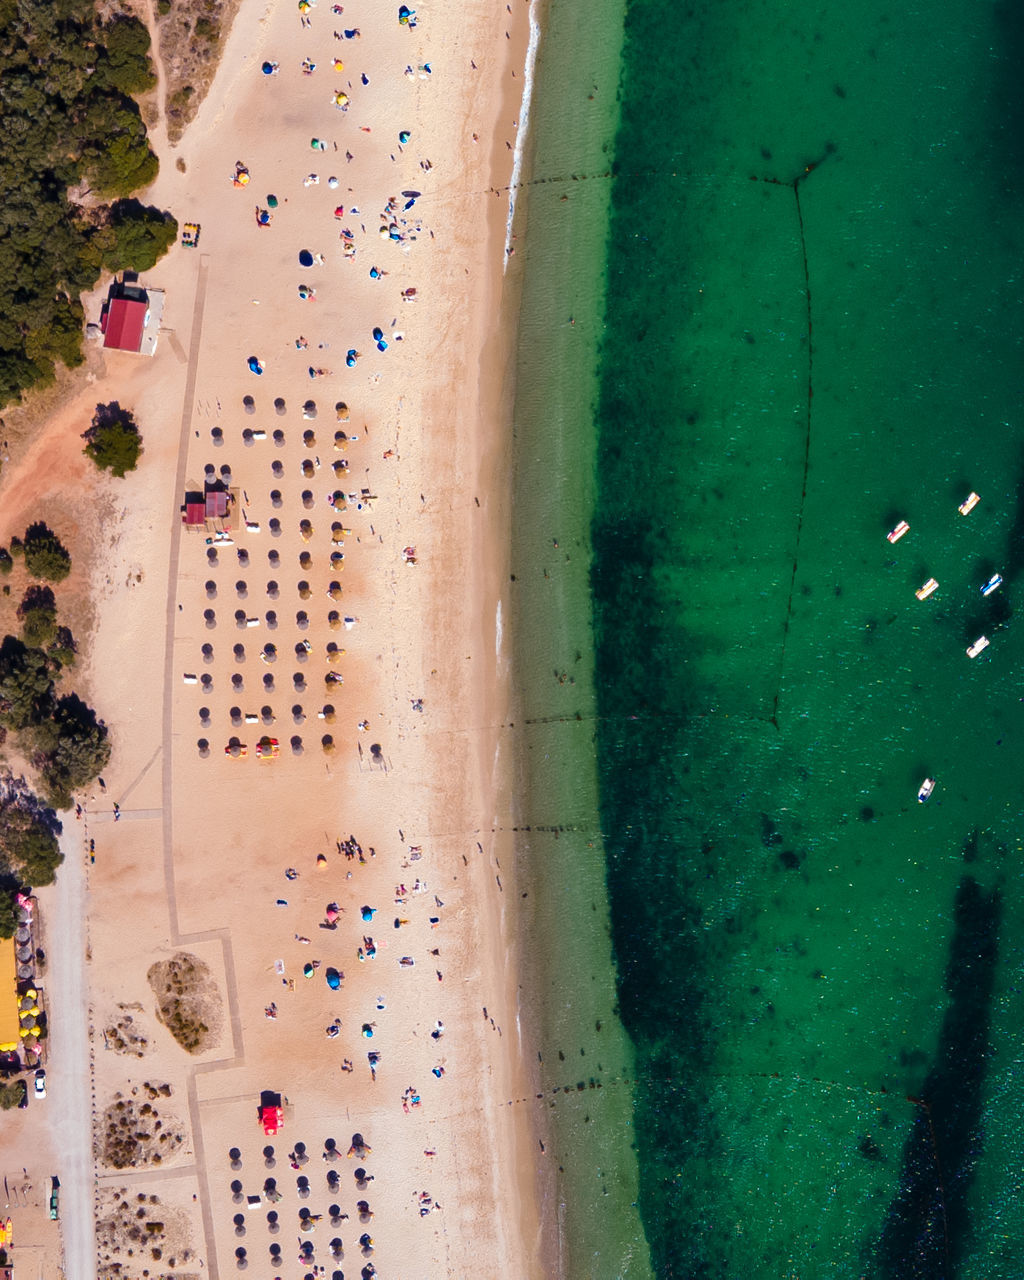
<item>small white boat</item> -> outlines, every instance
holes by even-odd
[[[959,505],[958,509],[960,514],[965,516],[971,512],[980,500],[980,496],[975,492],[972,491],[964,501]]]
[[[893,545],[908,532],[910,527],[908,521],[902,520],[892,529],[887,533],[887,540]]]
[[[1002,584],[1003,580],[1002,576],[997,573],[992,576],[981,588],[981,594],[986,597],[990,595]]]
[[[929,578],[920,588],[915,591],[916,598],[921,601],[926,600],[938,587],[937,579]]]
[[[921,785],[917,794],[918,803],[924,803],[930,798],[936,785],[936,779],[930,777],[925,779]]]
[[[983,635],[966,649],[967,656],[972,659],[976,657],[988,647],[990,643],[989,639]]]

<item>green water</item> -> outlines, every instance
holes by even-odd
[[[637,0],[628,7],[601,355],[593,548],[600,798],[622,1016],[636,1048],[641,1209],[657,1274],[690,1277],[1018,1276],[1024,1236],[1021,1184],[1021,878],[1024,733],[1014,602],[1022,554],[1020,355],[1024,324],[1020,22],[1007,8],[959,3],[922,7],[702,4],[675,9]],[[1007,582],[986,602],[978,588],[998,568]],[[883,535],[902,516],[912,532],[894,548]],[[993,642],[975,663],[963,650],[984,631]],[[925,775],[939,778],[930,805],[914,800]],[[931,574],[942,584],[928,603],[912,593]],[[972,487],[983,501],[966,519],[956,509]]]
[[[1005,4],[920,6],[700,3],[681,9],[634,0],[622,11],[552,2],[538,90],[531,172],[516,416],[518,458],[514,604],[525,747],[522,854],[533,871],[531,988],[543,997],[536,1024],[559,1227],[558,1272],[573,1276],[756,1277],[1018,1277],[1024,1244],[1022,1111],[1024,696],[1014,611],[1024,557],[1024,463],[1020,386],[1023,310],[1024,22]],[[964,648],[984,631],[993,644],[973,663]],[[895,547],[883,535],[901,517],[912,531]],[[986,601],[978,588],[997,569],[1005,586]],[[566,1095],[563,1074],[603,1086]],[[915,802],[926,775],[939,779],[930,804]],[[983,500],[967,518],[956,507],[972,488]],[[927,603],[913,595],[929,575],[941,586]]]

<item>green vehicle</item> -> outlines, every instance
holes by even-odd
[[[59,1209],[58,1201],[60,1184],[58,1178],[54,1175],[51,1180],[52,1187],[50,1196],[49,1207],[49,1216],[51,1220],[57,1220]]]

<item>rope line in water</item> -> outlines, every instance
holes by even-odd
[[[805,227],[800,198],[800,186],[831,152],[828,148],[820,159],[808,164],[799,175],[787,182],[772,177],[752,178],[766,184],[789,188],[793,193],[800,241],[805,291],[807,341],[807,368],[804,455],[801,494],[797,517],[796,537],[779,660],[778,677],[769,722],[779,731],[778,713],[785,673],[787,651],[801,543],[808,483],[812,422],[813,388],[813,328],[812,301]]]

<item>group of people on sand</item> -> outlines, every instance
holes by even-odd
[[[320,920],[312,913],[306,921],[294,920],[293,943],[305,947],[310,958],[301,965],[303,977],[313,985],[325,980],[332,990],[339,990],[344,979],[342,955],[349,945],[360,963],[381,966],[385,956],[390,964],[412,971],[404,981],[418,985],[423,959],[439,961],[440,947],[417,949],[416,935],[422,929],[440,927],[443,902],[436,894],[419,905],[412,900],[428,897],[427,879],[417,876],[410,887],[403,881],[396,884],[394,898],[399,914],[374,920],[384,909],[375,902],[340,895],[323,905],[328,895],[318,896],[316,904],[309,903],[304,882],[290,892],[292,917],[298,908],[322,912]],[[366,207],[380,211],[375,224],[360,222],[360,199],[352,193],[332,199],[325,220],[340,240],[344,262],[357,260],[363,236],[376,234],[383,243],[373,254],[392,252],[385,247],[391,244],[407,254],[426,231],[415,207],[422,194],[416,190],[405,190]],[[329,1013],[318,1021],[325,1039],[332,1043],[320,1049],[340,1071],[351,1075],[357,1068],[350,1056],[353,1035],[368,1042],[364,1048],[370,1080],[376,1083],[378,1071],[386,1072],[385,1054],[397,1029],[390,1017],[384,997],[378,996],[355,1022]],[[331,173],[327,156],[340,151],[328,119],[340,128],[353,128],[346,118],[354,115],[370,79],[364,73],[347,82],[336,80],[328,104],[344,114],[329,116],[313,125],[300,142],[321,155],[324,167],[307,175],[301,184],[312,200],[322,199],[316,189],[323,183],[333,192],[341,185],[336,171]],[[332,68],[338,77],[345,70],[336,41],[355,42],[363,35],[357,23],[346,27],[332,24],[328,50],[310,45],[301,63],[282,64],[271,57],[262,63],[261,71],[268,79],[268,91],[275,77],[300,76],[322,78]],[[295,281],[300,301],[315,302],[329,292],[335,271],[348,269],[335,259],[328,270],[329,253],[313,252],[316,241],[300,254],[299,265],[313,282]],[[440,1018],[426,1024],[435,1055],[421,1064],[428,1093],[446,1078],[447,1063],[443,1055],[445,1026]],[[351,834],[336,839],[334,852],[348,864],[344,880],[353,879],[355,863],[364,868],[379,855]],[[277,235],[285,220],[274,221],[286,196],[262,195],[255,207],[256,225]],[[384,353],[403,336],[384,314],[370,335],[378,353]],[[413,1113],[424,1108],[424,1092],[410,1083],[399,1098],[404,1113]],[[313,345],[323,353],[335,334],[314,334],[311,341],[302,333],[293,343],[299,357]],[[309,352],[304,374],[311,380],[333,379],[336,373]],[[289,1022],[287,995],[279,1007],[274,1000],[264,1006],[267,1020],[282,1027]],[[422,1217],[442,1208],[428,1190],[417,1191],[414,1200]],[[299,0],[299,16],[304,31],[314,29],[316,0]],[[359,1133],[355,1133],[346,1155],[364,1163],[372,1150]],[[401,953],[389,955],[382,929],[390,936],[392,928],[411,940]],[[430,63],[415,60],[405,67],[406,78],[427,79],[431,74]],[[397,9],[399,24],[411,32],[417,27],[416,11],[403,4]],[[371,281],[384,282],[390,274],[378,258],[366,266]],[[360,350],[342,347],[346,368],[337,370],[342,377],[362,359]],[[404,868],[424,857],[420,846],[411,846],[396,862]],[[241,187],[257,179],[240,161],[232,180]],[[330,873],[337,864],[323,852],[316,853],[315,870]],[[297,865],[284,868],[285,880],[292,884],[304,875],[304,867],[297,857]],[[355,1171],[357,1189],[364,1189],[374,1178],[361,1163]],[[397,153],[413,143],[413,130],[404,128],[397,133]],[[398,299],[413,304],[420,296],[415,286],[402,287]],[[299,1260],[317,1274],[320,1269],[312,1266],[312,1251],[302,1244]],[[401,550],[403,564],[417,564],[416,548],[410,545]],[[268,365],[261,356],[253,356],[249,366],[260,377]],[[284,977],[283,966],[278,971],[286,992],[296,992],[296,980]],[[346,495],[340,491],[327,501],[336,508],[345,509]],[[373,1239],[366,1233],[358,1241],[365,1254],[373,1250]],[[357,1207],[364,1223],[372,1213],[366,1200],[360,1200]],[[370,1280],[376,1273],[372,1261],[361,1269],[362,1280]],[[413,711],[424,713],[423,698],[410,699]],[[375,743],[371,750],[375,761],[383,759],[381,745]],[[335,3],[331,12],[336,20],[343,13],[343,6]],[[426,174],[432,167],[429,160],[420,162],[420,169]],[[369,509],[368,500],[354,504],[354,510]],[[426,1157],[436,1156],[435,1145],[424,1148]],[[363,718],[357,727],[368,732],[369,720]],[[292,1152],[293,1168],[305,1161]],[[346,627],[356,625],[357,617],[345,618]],[[310,312],[314,325],[321,308]],[[440,968],[434,968],[438,983],[443,978]],[[386,451],[385,459],[395,458],[395,450]],[[295,200],[288,208],[289,217],[294,215]],[[352,151],[345,150],[346,161],[353,159]],[[277,900],[287,908],[287,898]]]

